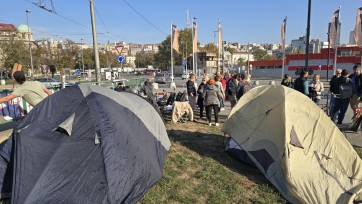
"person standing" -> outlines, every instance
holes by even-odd
[[[189,103],[192,109],[193,110],[194,110],[196,103],[196,90],[194,82],[195,80],[195,75],[193,74],[191,74],[189,79],[186,83],[188,97]]]
[[[236,94],[239,81],[239,76],[237,75],[233,75],[233,76],[229,83],[228,92],[228,97],[231,105],[231,109],[236,105],[237,101]]]
[[[294,83],[293,83],[292,79],[289,74],[285,74],[283,79],[281,83],[281,85],[288,86],[286,87],[292,88],[294,87]]]
[[[312,82],[311,80],[309,84],[310,89],[310,93],[314,93],[312,99],[318,106],[321,98],[321,97],[323,90],[324,92],[324,88],[323,84],[320,80],[320,75],[318,74],[314,75]]]
[[[52,94],[43,84],[37,81],[27,81],[25,75],[23,71],[18,71],[14,72],[13,77],[18,84],[20,84],[20,86],[15,89],[12,93],[4,97],[0,98],[0,104],[8,101],[18,97],[21,97],[26,101],[32,106],[36,105],[43,100],[43,99]]]
[[[307,78],[308,76],[308,71],[306,70],[302,70],[299,78],[296,79],[294,85],[294,89],[308,96],[309,94],[309,90]]]
[[[350,106],[352,109],[354,114],[355,112],[356,114],[356,109],[359,108],[360,99],[361,89],[360,74],[360,70],[361,68],[359,64],[356,64],[353,68],[354,73],[353,73],[347,77],[352,80],[352,96],[350,99]]]
[[[203,115],[204,109],[204,97],[203,95],[206,84],[208,80],[207,76],[203,77],[202,81],[199,86],[197,92],[198,96],[197,100],[197,104],[199,107],[200,115],[200,119],[203,119],[204,113]]]
[[[332,81],[341,76],[342,71],[341,69],[337,69],[334,76],[331,79],[329,83],[330,88],[329,90],[331,93],[331,99],[329,109],[329,113],[331,117],[334,108],[336,96],[335,95],[332,91],[331,88]]]
[[[226,91],[225,93],[226,88],[226,84],[227,80],[225,79],[225,75],[228,73],[224,73],[224,76],[221,75],[221,77],[220,81],[222,85],[223,93],[224,93],[223,98],[221,102],[221,110],[224,110],[224,106],[225,108],[224,104],[226,99],[226,93],[225,95]]]
[[[223,97],[219,98],[220,102],[219,107],[219,111],[222,110],[224,110],[223,106],[224,107],[223,101],[225,96],[225,95],[221,80],[222,78],[222,76],[220,75],[216,75],[215,78],[215,84],[218,88],[218,89],[222,96]]]
[[[204,90],[204,104],[206,111],[206,116],[208,121],[208,125],[210,126],[212,125],[211,120],[211,111],[213,108],[215,120],[215,126],[219,126],[218,119],[218,108],[220,103],[219,99],[222,96],[218,88],[215,84],[215,80],[214,79],[210,79],[207,83],[207,84]]]
[[[245,73],[244,78],[241,82],[239,81],[237,89],[237,92],[236,97],[238,101],[244,94],[245,94],[253,88],[253,86],[251,82],[251,76],[250,74],[246,74]]]
[[[335,105],[331,116],[332,121],[335,122],[338,114],[338,119],[337,123],[338,125],[342,124],[346,112],[348,108],[349,101],[350,99],[349,98],[343,99],[336,97],[335,101]],[[340,93],[340,85],[348,83],[352,83],[352,81],[348,76],[349,73],[347,69],[343,69],[341,75],[341,77],[337,78],[332,81],[331,82],[331,86],[330,88],[332,93],[336,94],[338,96]]]

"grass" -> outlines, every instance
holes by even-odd
[[[172,146],[167,156],[164,169],[163,178],[154,186],[149,190],[139,202],[147,204],[160,203],[243,203],[263,204],[278,203],[288,203],[274,187],[266,180],[264,176],[258,169],[240,162],[234,159],[227,154],[222,152],[223,142],[224,137],[219,127],[211,127],[207,126],[204,120],[199,122],[195,122],[171,124],[167,124],[167,128]],[[354,147],[360,158],[362,155],[362,148]]]
[[[153,188],[152,187],[138,203],[288,203],[278,192],[265,178],[261,172],[256,168],[244,164],[232,158],[226,153],[222,152],[224,138],[219,127],[208,127],[205,122],[196,123],[192,122],[186,123],[168,124],[167,129],[172,142],[172,146],[167,156],[164,171],[163,177]]]

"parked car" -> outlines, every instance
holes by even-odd
[[[59,81],[54,79],[55,78],[36,78],[32,79],[35,81],[39,81],[40,82],[48,88],[52,88],[59,89],[62,87],[62,82]],[[67,82],[65,83],[65,87],[68,87],[73,85],[73,83]]]
[[[129,84],[129,80],[127,79],[121,78],[123,79],[115,79],[111,81],[114,83],[116,83],[117,86],[117,84],[122,82],[125,86],[128,86]]]
[[[183,79],[181,80],[188,79],[190,76],[190,74],[182,74],[181,78]]]
[[[156,74],[154,80],[156,83],[166,83],[170,81],[171,81],[169,74],[159,73],[161,74]]]

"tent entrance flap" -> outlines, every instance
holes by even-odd
[[[69,136],[71,136],[73,126],[75,115],[75,113],[73,113],[73,114],[58,126],[54,131],[55,131],[65,134]]]

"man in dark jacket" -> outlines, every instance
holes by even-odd
[[[332,81],[331,82],[331,86],[330,88],[331,92],[337,95],[337,97],[335,100],[335,105],[331,115],[331,119],[332,119],[334,123],[337,116],[338,114],[338,119],[337,123],[338,125],[342,124],[346,112],[348,107],[349,102],[349,98],[343,99],[339,98],[338,96],[340,93],[340,88],[339,90],[340,85],[353,82],[348,77],[348,75],[349,73],[347,69],[343,69],[342,72],[341,77],[337,78]],[[338,113],[339,110],[339,115]]]
[[[197,101],[197,105],[199,106],[200,114],[200,119],[203,119],[204,106],[203,102],[204,104],[204,99],[203,92],[204,94],[204,89],[208,80],[208,78],[207,77],[203,77],[203,79],[201,83],[198,88],[197,92],[198,96]]]
[[[342,69],[337,69],[334,76],[331,79],[329,83],[330,87],[331,97],[329,109],[329,116],[332,116],[332,113],[334,108],[336,96],[334,94],[331,89],[331,84],[334,79],[335,81],[335,79],[340,77],[342,72]]]
[[[357,64],[353,67],[353,71],[354,71],[351,75],[347,76],[352,80],[352,96],[350,99],[350,106],[352,109],[354,113],[356,113],[356,109],[359,107],[361,90],[360,75],[360,66],[361,65]]]
[[[186,82],[188,98],[191,108],[194,110],[196,102],[196,90],[194,82],[195,80],[195,76],[196,75],[192,74],[190,75],[190,79]]]
[[[308,76],[308,71],[306,70],[302,70],[299,78],[296,79],[294,85],[294,89],[308,96],[309,94],[309,90],[307,78]]]

